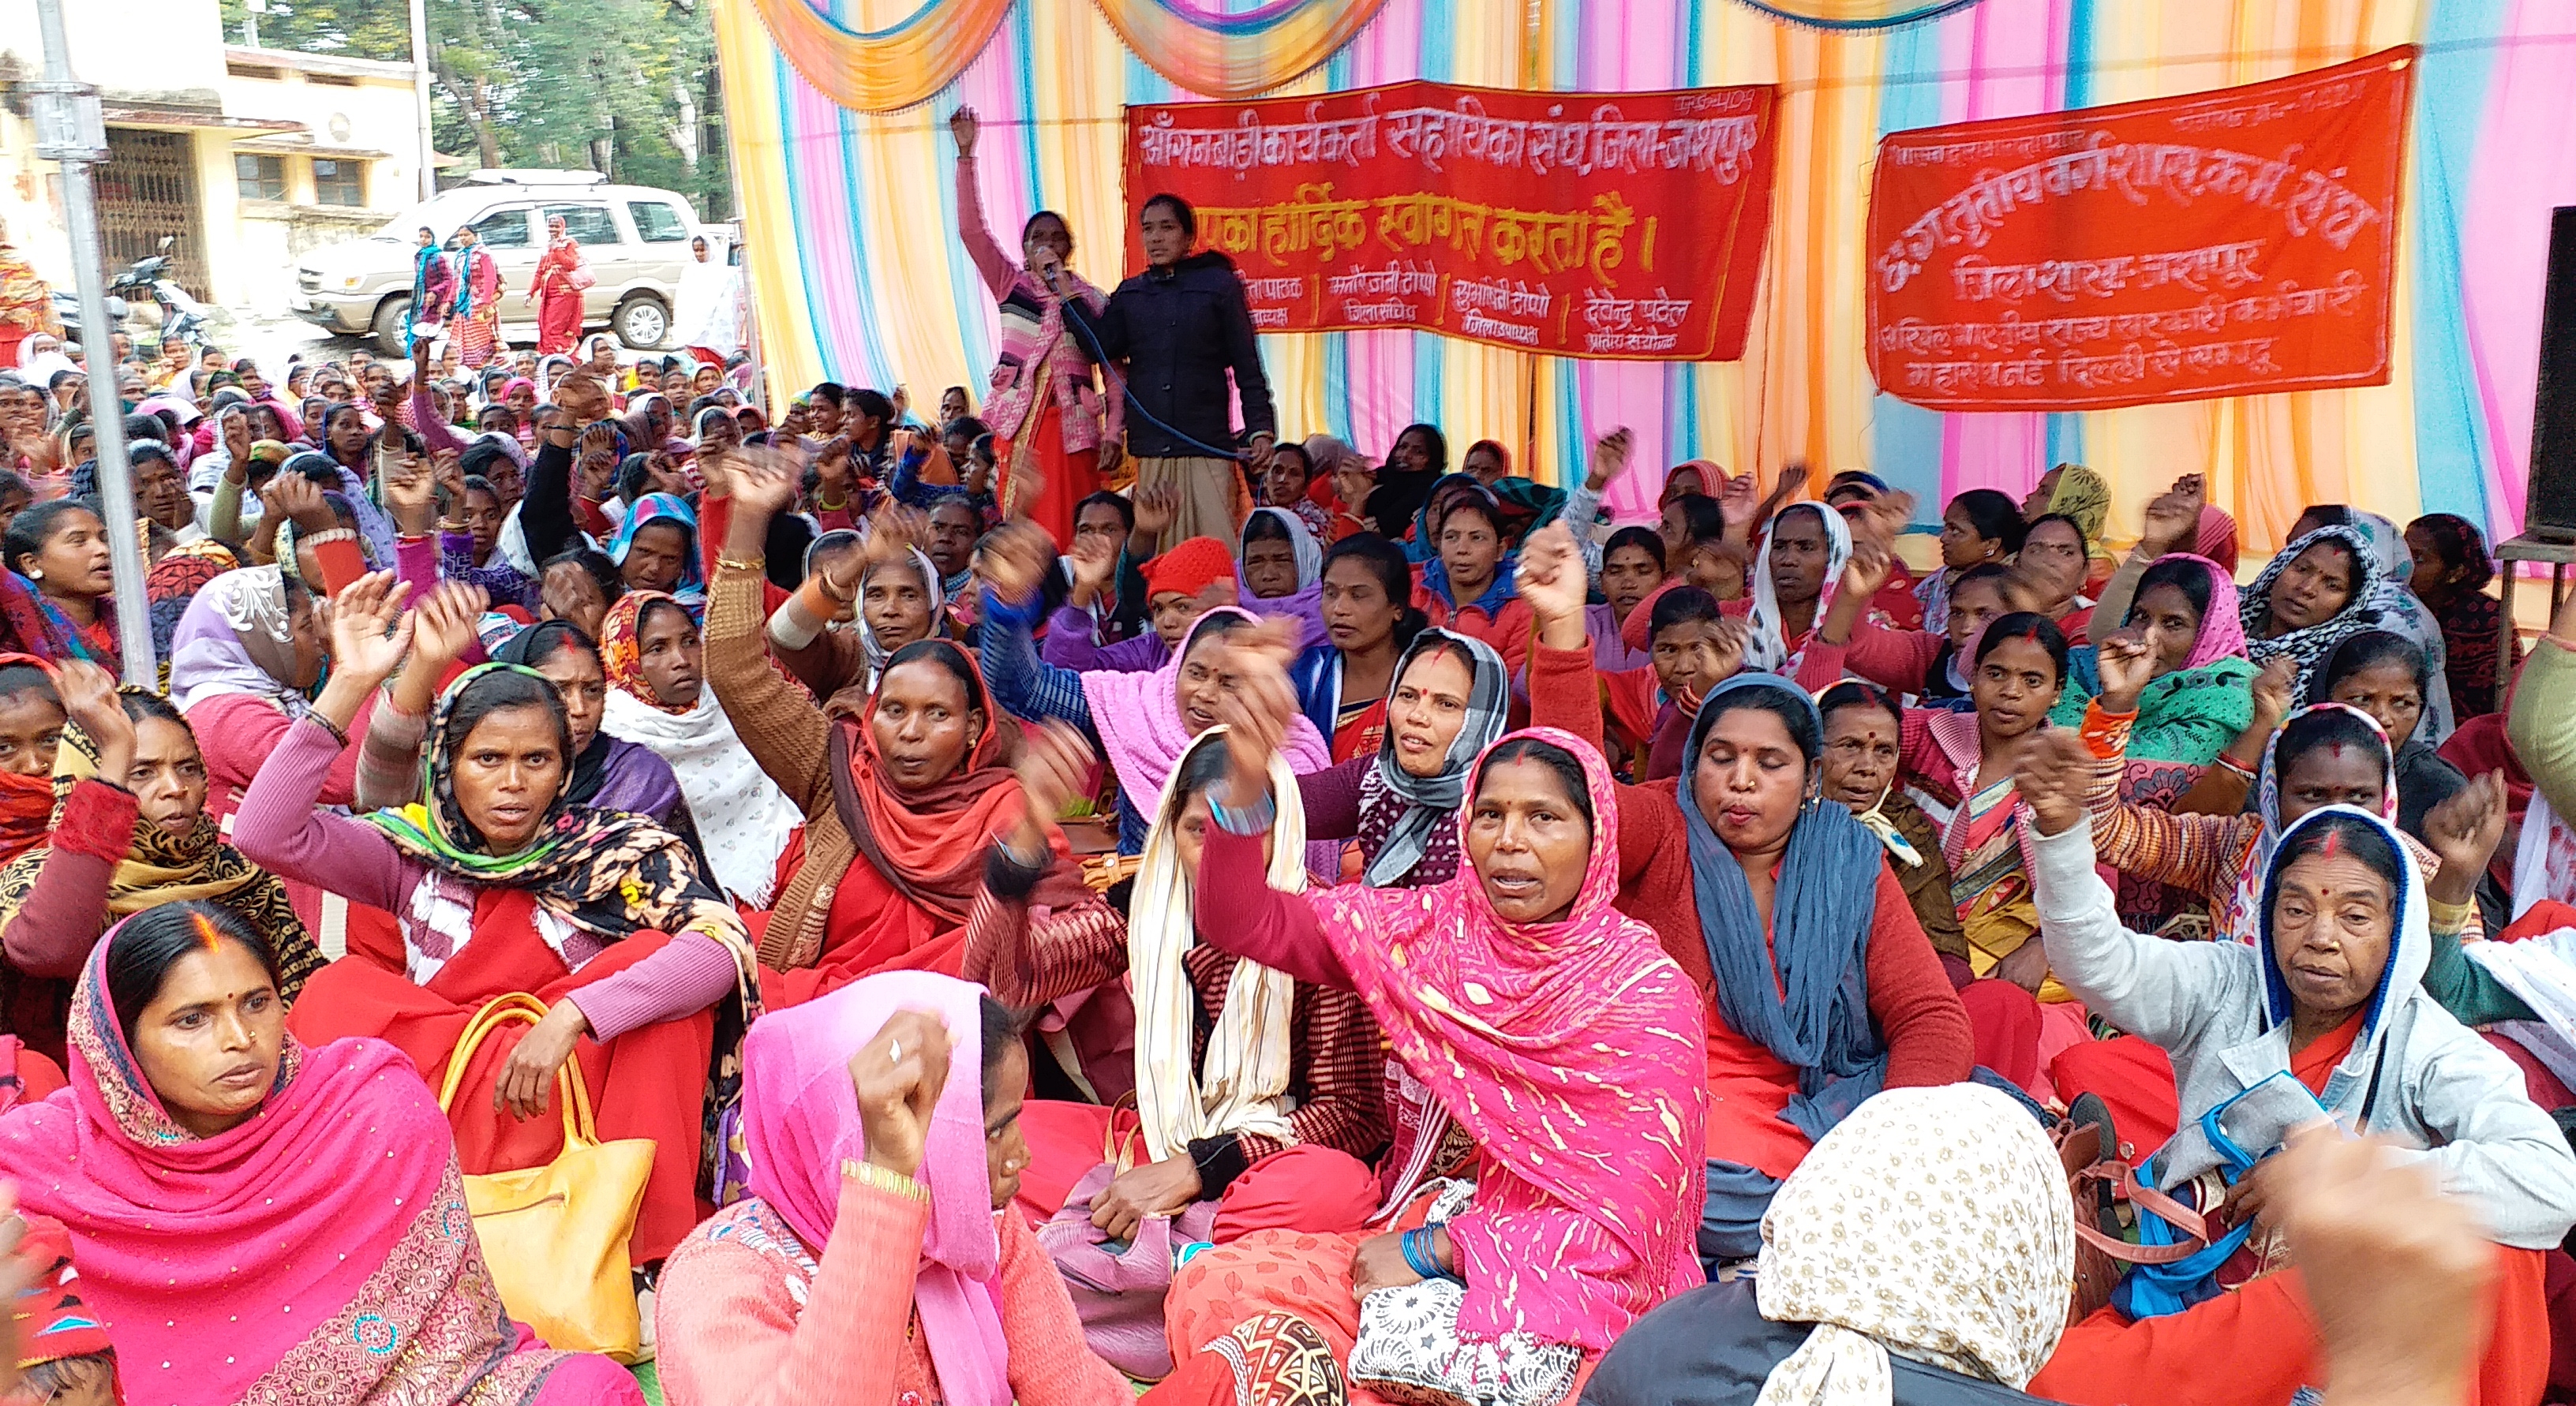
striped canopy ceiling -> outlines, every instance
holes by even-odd
[[[1524,0],[1284,0],[1203,11],[1187,0],[717,0],[716,18],[764,352],[785,389],[825,380],[910,389],[922,405],[948,384],[980,386],[994,348],[994,312],[957,241],[950,112],[970,104],[984,117],[982,201],[1005,246],[1032,209],[1062,210],[1080,241],[1073,263],[1104,287],[1118,277],[1122,107],[1202,96],[1321,92],[1417,77],[1502,87],[1613,90],[1772,82],[1782,89],[1780,171],[1761,302],[1743,361],[1681,365],[1585,363],[1395,331],[1265,337],[1284,429],[1335,432],[1375,455],[1411,420],[1440,424],[1454,447],[1492,437],[1542,480],[1579,472],[1588,436],[1631,425],[1650,469],[1696,457],[1771,474],[1787,462],[1873,470],[1935,504],[1969,486],[2022,490],[2054,461],[2082,460],[2118,486],[2113,537],[2133,535],[2143,498],[2177,474],[2198,470],[2246,524],[2248,550],[2267,550],[2308,501],[2350,501],[2404,521],[2420,511],[2456,511],[2504,536],[2520,525],[2549,208],[2576,202],[2567,95],[2576,91],[2576,5],[2557,0]],[[1937,414],[1878,393],[1867,373],[1861,333],[1866,193],[1875,143],[1885,131],[2200,91],[2325,66],[2408,41],[2425,46],[2406,172],[2390,385],[2083,413]],[[1632,513],[1651,498],[1651,473],[1613,501]]]

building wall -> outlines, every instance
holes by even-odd
[[[111,102],[156,108],[153,119],[111,123],[189,131],[195,159],[199,225],[211,287],[189,290],[210,303],[283,313],[298,254],[317,245],[369,232],[420,198],[419,126],[409,66],[228,46],[215,0],[66,0],[63,9],[74,71]],[[22,95],[0,105],[0,210],[13,242],[49,281],[67,289],[73,282],[57,165],[37,157]],[[34,0],[0,0],[0,80],[15,82],[41,77],[42,53]],[[364,162],[364,206],[355,209],[317,204],[312,162],[316,156]],[[287,187],[283,201],[241,198],[235,158],[245,150],[280,158]],[[263,129],[243,119],[296,124],[292,130]]]
[[[338,60],[233,47],[223,88],[225,112],[300,121],[310,135],[310,151],[289,153],[279,141],[249,141],[227,152],[224,176],[229,187],[238,189],[233,154],[277,157],[285,182],[284,200],[238,197],[238,239],[243,271],[235,301],[269,314],[284,313],[293,290],[295,256],[320,245],[367,234],[419,200],[418,123],[410,70],[406,66]],[[313,162],[317,160],[356,160],[363,164],[363,203],[356,207],[320,204]]]

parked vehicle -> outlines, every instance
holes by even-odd
[[[499,314],[504,324],[531,324],[537,315],[527,289],[545,245],[547,217],[561,214],[597,281],[585,295],[584,328],[607,327],[631,350],[660,347],[668,334],[680,276],[693,237],[722,241],[722,230],[702,225],[685,196],[662,189],[609,184],[597,173],[574,171],[485,170],[407,210],[370,236],[317,248],[299,259],[294,312],[333,333],[372,334],[386,354],[402,355],[411,309],[416,232],[426,226],[444,246],[460,227],[471,226],[497,265],[503,283]]]
[[[148,298],[160,311],[157,332],[140,339],[148,346],[161,347],[175,340],[197,350],[206,344],[205,330],[211,311],[176,282],[165,277],[169,260],[166,251],[174,245],[174,237],[166,236],[159,242],[163,253],[137,262],[110,283],[110,313],[122,322],[126,315],[119,305]]]

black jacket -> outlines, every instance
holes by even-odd
[[[1126,416],[1127,452],[1134,457],[1212,457],[1209,449],[1228,450],[1235,442],[1230,413],[1228,371],[1241,400],[1246,433],[1276,433],[1276,411],[1258,354],[1246,296],[1232,260],[1212,250],[1184,258],[1167,271],[1153,269],[1120,283],[1096,322],[1075,298],[1063,301],[1067,313],[1090,329],[1109,361],[1122,362],[1130,399]],[[1164,425],[1209,447],[1201,449],[1168,432]]]

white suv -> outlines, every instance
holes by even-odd
[[[597,280],[585,297],[584,329],[605,325],[630,349],[659,348],[669,333],[673,305],[693,238],[705,236],[718,260],[725,256],[723,230],[702,225],[686,198],[668,190],[608,184],[595,172],[485,169],[399,215],[371,236],[316,248],[299,258],[294,312],[331,332],[372,335],[388,355],[402,355],[411,302],[417,229],[428,227],[443,246],[459,227],[470,225],[497,265],[502,285],[500,315],[504,324],[531,324],[537,316],[527,290],[544,248],[547,217],[561,214]]]

